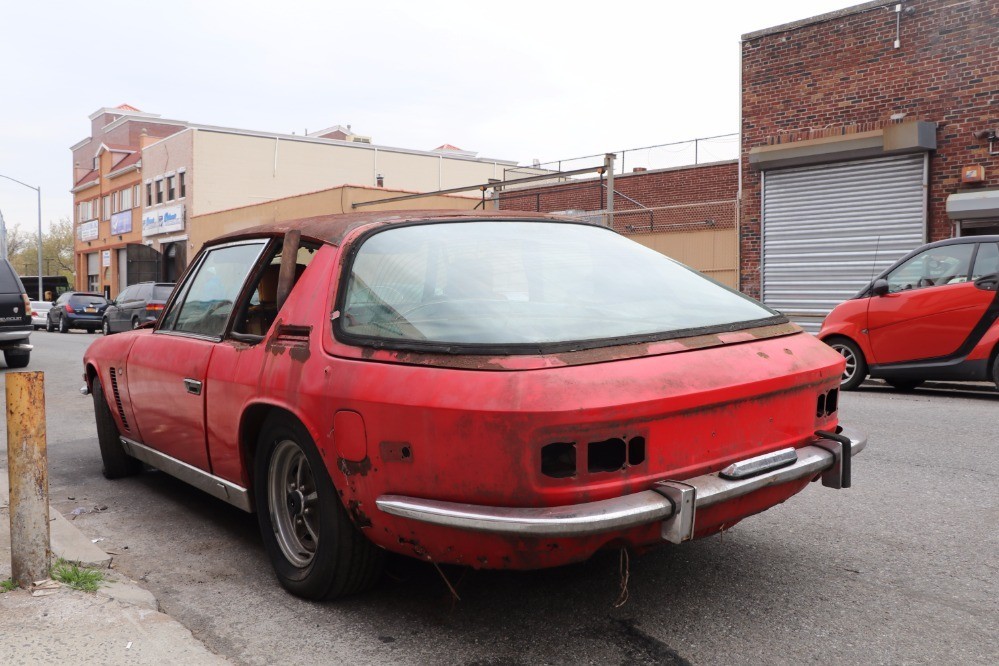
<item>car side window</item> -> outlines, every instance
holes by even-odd
[[[137,300],[149,300],[151,293],[153,285],[151,284],[144,284],[142,285],[137,285],[137,289],[133,296]]]
[[[121,292],[115,301],[118,305],[119,304],[123,303],[131,298],[131,294],[134,293],[134,287],[130,286]]]
[[[967,282],[969,273],[971,257],[974,249],[974,243],[967,243],[941,246],[929,249],[913,257],[890,272],[886,277],[890,293]]]
[[[972,274],[972,280],[977,279],[983,276],[999,273],[999,244],[993,243],[985,243],[980,245]]]
[[[185,281],[181,298],[176,299],[164,317],[160,331],[169,330],[211,337],[222,337],[235,301],[266,243],[262,241],[218,248],[208,251],[200,263],[196,272]]]

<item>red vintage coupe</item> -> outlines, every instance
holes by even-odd
[[[85,353],[85,391],[92,392],[106,477],[136,473],[145,462],[258,516],[262,537],[282,586],[305,598],[330,598],[361,590],[377,579],[384,551],[472,567],[531,569],[583,560],[602,547],[644,548],[708,536],[785,500],[818,479],[835,489],[850,486],[850,462],[867,438],[837,424],[842,357],[774,311],[604,227],[543,215],[433,211],[322,216],[238,231],[208,243],[192,263],[155,326],[100,339]]]

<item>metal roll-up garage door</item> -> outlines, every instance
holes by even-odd
[[[768,171],[764,173],[763,202],[762,294],[764,302],[812,332],[817,332],[822,320],[835,305],[853,296],[879,271],[925,241],[926,217],[926,153]]]

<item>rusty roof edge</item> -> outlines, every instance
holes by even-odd
[[[865,3],[815,16],[747,33],[741,36],[741,41],[745,42],[769,35],[792,31],[801,28],[833,20],[879,8],[902,4],[905,0],[873,0]]]
[[[206,245],[213,245],[250,237],[271,236],[281,236],[296,228],[305,237],[338,246],[348,234],[363,226],[374,225],[382,226],[413,222],[488,219],[517,219],[546,220],[583,223],[574,218],[542,213],[519,211],[491,211],[431,209],[427,210],[399,210],[321,215],[269,223],[230,232],[209,241]]]

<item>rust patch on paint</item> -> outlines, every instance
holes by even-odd
[[[413,463],[413,446],[408,442],[396,442],[384,441],[380,443],[381,459],[385,462],[396,462]]]
[[[369,457],[366,457],[360,461],[350,461],[343,458],[338,458],[338,468],[345,476],[349,477],[353,475],[364,476],[373,468]]]
[[[372,524],[370,518],[360,509],[360,502],[354,500],[348,501],[348,511],[357,527],[362,528],[366,528],[371,527]]]

